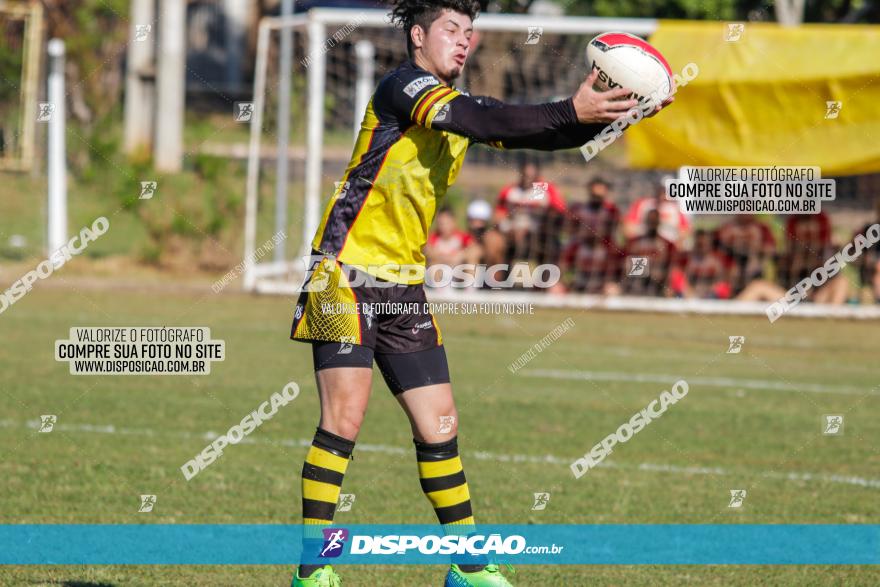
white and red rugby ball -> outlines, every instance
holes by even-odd
[[[641,38],[622,32],[607,32],[597,36],[591,40],[586,49],[587,65],[592,69],[598,69],[598,77],[594,87],[602,91],[618,88],[626,88],[632,90],[634,99],[648,101],[655,107],[670,97],[673,85],[673,75],[669,64],[659,51]]]

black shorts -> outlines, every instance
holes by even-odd
[[[428,305],[422,284],[404,285],[382,280],[340,263],[331,257],[324,257],[315,267],[307,278],[295,310],[290,339],[312,343],[315,371],[344,367],[372,368],[374,359],[391,391],[396,395],[413,388],[450,382],[447,360],[442,344],[442,336]]]

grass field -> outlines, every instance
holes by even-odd
[[[880,370],[876,362],[877,324],[784,318],[771,326],[766,319],[536,310],[534,316],[440,316],[460,415],[460,443],[478,522],[509,523],[876,523],[880,514]],[[0,316],[0,513],[3,523],[298,523],[299,519],[299,470],[319,415],[308,347],[287,341],[292,300],[149,285],[125,288],[65,278],[63,273],[44,282]],[[70,326],[210,325],[213,337],[226,340],[227,360],[213,365],[211,376],[73,376],[53,358],[54,340],[67,337]],[[347,523],[434,523],[433,512],[419,489],[408,422],[377,375],[370,409],[342,491],[358,495],[353,509],[336,517]],[[880,569],[868,567],[520,566],[515,585],[871,585],[880,583]],[[290,567],[112,567],[19,567],[0,570],[2,585],[289,585]],[[185,481],[178,468],[204,447],[206,432],[222,433],[291,380],[303,388],[300,397],[265,424],[191,481]],[[575,481],[568,466],[680,377],[690,382],[690,394],[613,454],[601,466]],[[441,585],[443,567],[342,567],[345,585]],[[575,326],[514,376],[506,367],[569,316]],[[823,436],[820,428],[823,414],[845,414],[844,435]],[[58,415],[54,432],[38,435],[34,424],[41,414]],[[531,512],[533,492],[551,491],[551,502],[545,511]],[[728,509],[729,489],[748,489],[743,508]],[[158,495],[153,513],[137,513],[140,493]],[[730,334],[746,336],[741,354],[726,354]]]

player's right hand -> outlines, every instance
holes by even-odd
[[[584,123],[600,123],[611,122],[625,115],[630,110],[638,105],[638,101],[634,99],[623,100],[623,98],[633,93],[630,89],[618,88],[602,92],[596,91],[593,87],[598,75],[598,70],[593,70],[586,78],[572,98],[579,122]]]

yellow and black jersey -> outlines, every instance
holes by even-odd
[[[571,99],[536,105],[509,105],[489,97],[472,97],[442,82],[408,60],[381,79],[366,110],[350,162],[327,207],[312,244],[313,249],[380,278],[398,283],[413,284],[423,282],[423,275],[400,270],[401,266],[424,267],[423,249],[439,202],[458,175],[469,144],[478,142],[501,148],[528,148],[550,150],[581,146],[602,128],[598,125],[579,125]]]

